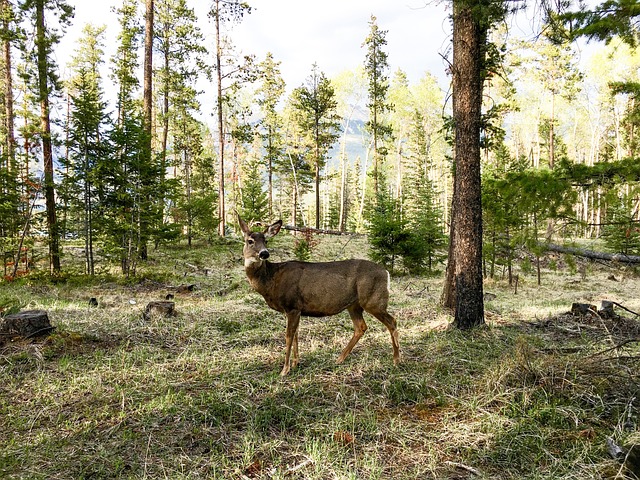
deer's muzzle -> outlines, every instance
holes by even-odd
[[[269,258],[270,255],[268,250],[264,249],[259,252],[259,257],[261,260],[265,260]]]

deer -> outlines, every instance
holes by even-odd
[[[266,241],[278,234],[282,227],[282,221],[278,220],[261,231],[253,231],[238,215],[238,219],[244,240],[243,254],[245,272],[252,288],[261,295],[271,309],[285,314],[286,318],[284,365],[280,375],[285,376],[299,363],[298,340],[298,329],[301,316],[316,317],[333,316],[347,309],[354,326],[353,336],[335,361],[340,365],[350,353],[368,328],[363,317],[365,311],[379,320],[386,326],[391,336],[394,366],[400,362],[400,354],[396,319],[388,312],[390,274],[385,268],[368,260],[356,259],[326,262],[304,262],[291,260],[278,263],[269,261],[270,254]]]

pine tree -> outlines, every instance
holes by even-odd
[[[13,4],[8,0],[0,0],[0,37],[3,51],[2,62],[2,76],[4,89],[2,93],[2,101],[4,108],[1,115],[2,121],[0,131],[2,135],[1,143],[3,152],[0,158],[0,197],[4,200],[0,201],[0,237],[12,237],[17,235],[22,218],[19,216],[20,209],[19,184],[20,178],[16,156],[16,143],[14,129],[14,105],[12,59],[11,50],[17,36],[15,12]]]
[[[45,19],[46,11],[56,16],[62,29],[68,25],[73,15],[73,8],[63,1],[53,0],[25,0],[21,7],[28,14],[35,29],[34,43],[36,48],[34,60],[37,66],[37,88],[41,122],[40,134],[41,138],[44,169],[44,185],[49,247],[50,267],[55,275],[61,271],[60,252],[60,234],[56,211],[53,154],[53,141],[51,129],[50,110],[50,102],[53,93],[61,88],[55,69],[55,64],[52,59],[52,50],[54,45],[59,42],[60,36],[59,32],[47,26]]]
[[[273,217],[273,174],[276,163],[281,156],[284,149],[281,132],[282,120],[276,109],[279,102],[285,90],[285,83],[281,76],[279,68],[280,62],[275,62],[270,51],[264,60],[259,66],[261,73],[262,84],[256,92],[259,96],[258,103],[262,109],[263,116],[261,123],[263,131],[262,136],[264,144],[267,169],[267,188],[269,217]]]
[[[267,193],[263,189],[264,182],[262,177],[263,173],[262,169],[263,165],[259,157],[253,155],[243,167],[243,177],[244,179],[242,191],[242,206],[240,210],[240,216],[246,221],[262,221],[270,218]]]
[[[414,111],[413,119],[409,124],[409,129],[406,148],[407,153],[407,167],[402,179],[404,185],[402,198],[403,208],[413,240],[413,246],[404,257],[405,265],[408,271],[417,273],[424,269],[432,271],[435,263],[442,259],[442,252],[446,243],[446,238],[442,231],[442,213],[436,202],[436,192],[433,184],[429,177],[429,172],[431,168],[431,160],[424,116],[418,111]]]
[[[229,52],[225,48],[226,43],[222,31],[223,25],[241,21],[245,14],[250,14],[252,10],[248,3],[237,0],[213,0],[213,5],[208,15],[213,19],[216,39],[215,44],[215,71],[217,90],[216,108],[218,153],[218,233],[221,237],[225,236],[226,225],[225,190],[225,128],[223,111],[226,100],[227,90],[236,88],[240,79],[248,75],[252,76],[251,68],[253,63],[253,57],[245,57],[245,63],[239,67],[235,64],[231,70],[224,58]],[[224,84],[223,80],[230,82],[230,84]],[[223,68],[231,72],[223,72]]]
[[[365,63],[365,72],[368,82],[368,99],[369,119],[366,124],[367,130],[371,136],[371,142],[373,153],[373,188],[374,196],[377,197],[379,188],[378,184],[381,169],[388,152],[385,142],[392,137],[392,127],[385,120],[384,115],[394,108],[387,100],[387,94],[389,86],[386,70],[388,69],[388,54],[382,49],[386,44],[386,31],[379,29],[376,17],[372,15],[369,23],[370,27],[370,32],[363,45],[367,48]]]
[[[123,274],[128,275],[135,274],[138,261],[141,255],[141,217],[153,211],[144,203],[148,193],[144,191],[143,177],[148,174],[144,171],[149,167],[144,154],[145,144],[144,116],[141,102],[135,98],[140,85],[135,73],[138,66],[138,49],[141,43],[143,31],[139,21],[136,0],[125,0],[121,8],[117,10],[121,29],[118,39],[119,43],[113,61],[112,77],[118,89],[116,105],[117,116],[115,126],[110,137],[114,152],[113,159],[106,159],[98,165],[100,174],[108,186],[105,191],[101,221],[106,234],[105,242],[108,249],[118,256]]]
[[[103,62],[104,50],[104,35],[106,28],[87,25],[83,31],[84,35],[71,62],[72,76],[68,88],[72,103],[68,139],[69,156],[68,160],[69,174],[65,180],[68,189],[76,194],[72,197],[72,206],[79,210],[82,226],[81,236],[85,241],[86,272],[91,275],[95,274],[94,255],[94,238],[95,230],[94,219],[98,202],[97,192],[104,189],[101,177],[96,174],[96,169],[101,161],[109,155],[106,130],[107,121],[106,106],[99,68]]]
[[[335,93],[331,83],[322,72],[318,71],[318,67],[315,63],[312,68],[312,72],[305,85],[299,87],[292,92],[292,106],[296,113],[296,120],[306,138],[306,153],[309,157],[314,170],[315,186],[315,222],[316,228],[320,228],[320,186],[321,172],[325,165],[328,152],[339,136],[339,118],[336,112],[337,103],[335,99]]]
[[[159,161],[161,193],[156,200],[160,213],[170,208],[176,201],[176,182],[166,178],[167,170],[172,164],[176,173],[182,179],[184,194],[189,198],[191,194],[190,175],[194,158],[201,149],[200,126],[195,119],[200,109],[195,86],[201,74],[208,70],[204,64],[204,57],[208,51],[203,45],[204,37],[197,25],[197,20],[194,10],[188,6],[186,0],[155,0],[156,11],[154,28],[156,49],[159,57],[155,74],[160,105],[158,109],[158,122],[161,127]],[[163,237],[173,237],[177,226],[162,224],[161,229]],[[191,246],[193,219],[190,214],[186,216],[188,242]],[[169,152],[170,141],[174,151]],[[166,214],[162,216],[167,219],[172,218]],[[169,158],[173,154],[173,162]]]

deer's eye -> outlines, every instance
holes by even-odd
[[[249,238],[247,241],[248,245],[253,245],[255,243],[253,239]]]

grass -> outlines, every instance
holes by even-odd
[[[72,275],[57,284],[35,276],[1,286],[0,307],[45,308],[57,330],[45,340],[5,342],[0,348],[0,477],[12,479],[203,478],[236,479],[458,479],[475,478],[580,479],[625,478],[606,450],[607,436],[624,445],[639,443],[637,401],[639,396],[640,321],[632,318],[609,321],[564,315],[574,301],[596,303],[606,297],[639,312],[640,279],[631,273],[590,266],[585,279],[569,271],[545,271],[541,288],[532,276],[522,276],[517,296],[503,280],[487,280],[486,289],[497,297],[486,304],[487,326],[468,333],[448,329],[450,317],[438,307],[442,278],[399,277],[392,279],[392,310],[400,323],[403,363],[394,368],[388,331],[372,318],[368,332],[343,365],[334,362],[351,335],[351,323],[346,314],[323,319],[304,318],[300,330],[301,363],[286,379],[279,376],[283,360],[284,319],[248,288],[242,268],[239,243],[231,241],[207,248],[172,247],[154,253],[140,280],[128,283],[109,273],[92,280]],[[363,239],[321,239],[316,260],[366,255]],[[147,302],[162,299],[180,284],[197,284],[195,291],[175,296],[177,317],[141,317]],[[283,235],[273,249],[274,260],[290,258],[293,242]],[[100,300],[97,309],[87,306],[90,296]],[[612,272],[620,281],[606,280]]]

